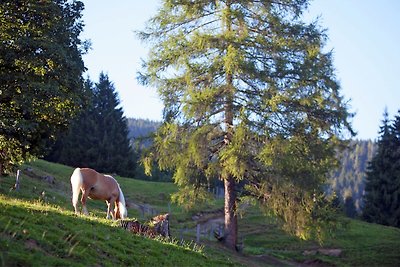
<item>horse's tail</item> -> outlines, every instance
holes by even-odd
[[[125,199],[122,191],[118,183],[119,195],[118,203],[119,209],[121,219],[124,219],[128,217],[127,211]]]
[[[83,179],[82,175],[81,170],[80,168],[76,168],[73,173],[71,177],[72,195],[72,203],[76,211],[80,190],[81,187],[83,183]]]

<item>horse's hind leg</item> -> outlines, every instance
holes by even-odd
[[[72,202],[74,208],[75,214],[79,214],[78,207],[79,189],[76,193],[76,191],[73,191]]]
[[[82,183],[82,174],[80,169],[78,168],[76,168],[73,173],[71,177],[72,196],[72,204],[74,208],[75,214],[77,214],[79,213],[78,208],[78,200],[81,189]]]
[[[90,190],[82,190],[82,195],[81,199],[82,207],[82,211],[84,215],[89,215],[86,205],[86,201],[88,197],[89,193]]]

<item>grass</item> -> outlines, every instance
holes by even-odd
[[[91,201],[89,209],[93,216],[74,216],[70,200],[69,176],[72,172],[71,168],[42,161],[37,161],[29,165],[38,176],[52,175],[56,179],[56,184],[49,184],[37,177],[29,177],[25,171],[21,178],[20,191],[10,190],[15,182],[15,177],[11,176],[0,178],[0,266],[7,266],[168,266],[233,266],[234,262],[227,260],[223,254],[210,256],[205,254],[199,246],[187,242],[182,244],[176,241],[154,240],[131,234],[116,226],[114,222],[105,219],[105,204],[101,202]],[[133,181],[125,181],[128,186]]]
[[[38,160],[25,166],[33,169],[34,177],[24,170],[21,180],[20,191],[10,190],[16,181],[14,176],[0,177],[0,266],[31,266],[150,266],[267,266],[309,264],[317,264],[325,266],[400,266],[400,254],[398,248],[400,244],[400,229],[362,222],[355,220],[348,220],[347,227],[338,230],[334,238],[326,239],[322,247],[342,250],[340,257],[322,255],[318,252],[319,244],[312,241],[303,241],[288,235],[279,229],[274,221],[266,219],[255,207],[249,207],[245,212],[245,216],[239,220],[239,242],[243,243],[243,254],[238,254],[227,250],[214,240],[202,240],[202,247],[189,240],[196,237],[192,234],[185,234],[186,242],[155,240],[128,234],[111,221],[105,219],[105,203],[98,201],[88,201],[88,207],[91,217],[74,216],[70,199],[71,195],[69,178],[73,168]],[[197,207],[196,211],[188,212],[169,202],[170,195],[177,190],[174,184],[152,182],[116,177],[122,188],[128,203],[148,204],[160,213],[171,211],[171,231],[173,236],[179,237],[181,227],[193,228],[197,225],[191,218],[194,213],[200,210],[215,210],[222,207],[222,200],[216,200],[207,205]],[[143,215],[132,206],[129,210],[129,216],[138,218]],[[50,184],[39,178],[51,174],[55,179],[55,184]]]
[[[150,265],[157,266],[161,265],[166,266],[187,266],[193,263],[198,266],[221,265],[231,265],[207,257],[203,254],[173,243],[166,243],[133,235],[127,235],[124,230],[111,225],[110,221],[93,217],[76,217],[69,211],[50,205],[44,205],[40,202],[29,202],[17,199],[12,199],[0,196],[0,218],[1,240],[0,245],[2,265],[39,266],[53,266],[58,265],[67,266],[146,266]]]
[[[243,241],[245,254],[258,255],[269,255],[281,259],[299,263],[305,262],[330,266],[400,266],[400,253],[397,251],[400,244],[400,229],[392,227],[388,227],[376,224],[367,223],[359,220],[354,220],[346,218],[341,218],[345,225],[335,232],[333,237],[325,239],[322,246],[316,242],[311,240],[305,241],[286,234],[278,228],[275,222],[262,217],[256,209],[251,208],[248,212],[245,218],[239,221],[239,227]],[[340,249],[341,253],[339,257],[335,256],[327,256],[320,253],[318,249]]]

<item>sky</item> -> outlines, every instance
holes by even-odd
[[[354,130],[359,134],[354,138],[376,140],[379,135],[379,127],[386,107],[391,119],[397,114],[400,109],[400,48],[400,0],[313,0],[305,14],[305,21],[319,17],[320,25],[327,30],[328,40],[326,49],[333,50],[337,78],[341,85],[341,91],[344,98],[348,103],[349,111],[355,113],[352,123]],[[85,64],[88,69],[85,75],[96,81],[102,71],[107,74],[117,90],[125,116],[129,118],[140,118],[161,121],[162,117],[162,104],[158,97],[155,89],[141,86],[136,79],[137,73],[140,69],[142,59],[146,59],[149,47],[137,38],[134,31],[143,30],[147,21],[155,15],[162,0],[118,0],[114,1],[102,0],[80,0],[86,5],[82,16],[86,26],[80,38],[92,41],[92,49],[83,57]]]

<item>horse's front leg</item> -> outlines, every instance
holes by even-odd
[[[110,217],[110,213],[112,218],[114,220],[116,220],[116,215],[114,211],[115,204],[116,200],[116,198],[112,197],[112,198],[106,201],[108,209],[107,210],[107,219],[111,218]]]

